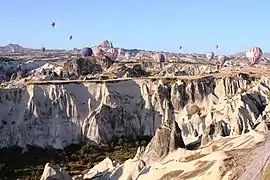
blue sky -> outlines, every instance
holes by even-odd
[[[8,0],[1,0],[0,9],[1,14],[0,19],[1,24],[0,33],[0,45],[4,45],[10,43],[17,43],[26,47],[39,48],[43,46],[50,48],[61,48],[70,49],[74,47],[79,48],[86,46],[92,46],[106,39],[111,40],[116,47],[135,48],[162,51],[170,51],[177,52],[180,45],[184,46],[182,51],[187,53],[214,51],[217,43],[220,47],[217,53],[231,53],[243,51],[250,45],[260,46],[265,51],[269,51],[270,47],[270,10],[270,0],[198,0],[168,0],[164,1],[158,0],[115,0],[111,1],[107,0]],[[52,21],[56,22],[55,29],[49,25]],[[68,38],[71,34],[73,38],[70,42]]]

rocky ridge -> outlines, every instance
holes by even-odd
[[[234,77],[219,79],[211,77],[192,80],[186,80],[170,81],[166,80],[155,81],[142,79],[113,82],[78,83],[40,85],[33,84],[26,86],[22,89],[1,89],[0,102],[1,119],[0,124],[1,133],[0,142],[1,147],[16,145],[24,147],[28,144],[44,147],[49,146],[60,149],[72,143],[79,143],[83,141],[98,144],[110,141],[116,136],[123,136],[133,139],[139,136],[153,136],[156,129],[165,123],[174,120],[178,123],[186,144],[195,140],[208,129],[210,137],[221,135],[237,135],[251,131],[265,117],[269,117],[268,102],[270,80],[266,77],[256,80]]]

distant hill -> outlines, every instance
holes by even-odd
[[[14,44],[10,43],[10,44],[4,46],[0,46],[0,53],[30,53],[28,54],[34,53],[41,52],[41,49],[27,48],[24,47],[18,44]],[[58,49],[48,49],[45,51],[50,52],[58,52],[60,53],[65,51],[66,50]]]
[[[26,54],[39,53],[41,52],[41,49],[27,48],[22,46],[18,44],[14,44],[10,43],[10,44],[4,46],[0,46],[0,53],[22,53]],[[71,50],[67,51],[63,49],[46,49],[46,52],[53,53],[65,53],[67,52],[73,54],[73,53],[75,54],[79,52],[79,49],[75,48],[74,48]],[[142,52],[149,53],[155,53],[155,51],[146,50],[138,49],[127,49],[121,48],[125,51],[127,51],[127,50],[135,54],[140,53],[144,53]],[[238,53],[232,54],[232,56],[245,56],[245,52],[240,52]],[[263,58],[264,57],[270,58],[270,52],[264,52],[263,54]],[[161,52],[165,54],[170,54],[170,52]],[[199,55],[198,53],[197,55]]]

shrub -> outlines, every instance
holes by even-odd
[[[82,154],[89,153],[93,154],[91,153],[98,153],[99,151],[97,147],[93,147],[92,145],[88,144],[84,145],[80,150],[81,155]]]

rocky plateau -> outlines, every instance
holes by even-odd
[[[2,80],[0,92],[0,148],[4,149],[16,146],[21,147],[24,153],[28,151],[30,146],[44,148],[63,149],[72,144],[86,144],[101,147],[123,137],[127,141],[136,141],[143,137],[151,137],[151,141],[147,145],[138,147],[136,155],[120,164],[113,159],[106,157],[90,168],[79,172],[73,176],[65,168],[49,162],[45,165],[43,174],[38,177],[42,180],[57,179],[61,180],[76,179],[118,179],[122,180],[165,179],[194,179],[198,180],[209,179],[223,180],[240,179],[261,179],[267,172],[270,154],[267,150],[270,145],[269,135],[270,111],[270,75],[268,71],[268,66],[248,67],[234,66],[228,63],[221,70],[217,70],[215,64],[207,63],[167,63],[163,69],[158,68],[157,64],[150,62],[121,62],[115,63],[106,58],[72,58],[66,61],[44,61],[6,60],[2,62]]]

